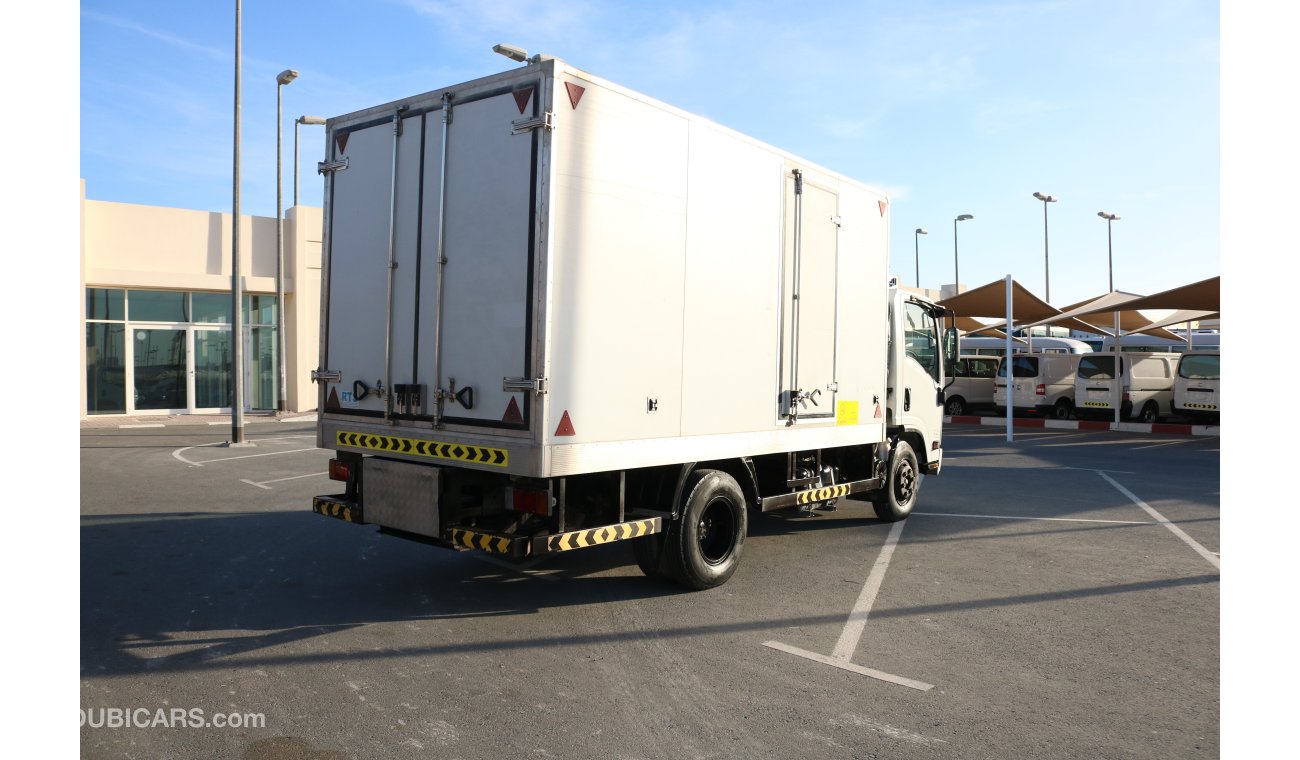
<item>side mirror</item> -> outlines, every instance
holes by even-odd
[[[950,327],[945,329],[943,339],[943,351],[945,372],[945,376],[952,377],[955,372],[955,367],[958,356],[958,332],[956,328]]]

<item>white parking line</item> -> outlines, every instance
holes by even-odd
[[[191,466],[202,467],[204,463],[191,460],[186,458],[183,453],[195,448],[205,448],[226,446],[226,442],[215,442],[194,446],[183,447],[172,452],[172,457]],[[282,436],[259,438],[248,443],[279,441],[288,439],[314,438],[314,435],[292,435],[288,436]],[[208,462],[216,462],[225,461],[225,459],[215,459]],[[290,452],[276,452],[280,453],[292,453]],[[236,459],[244,457],[232,457]],[[313,449],[302,449],[305,451]]]
[[[1134,451],[1153,448],[1176,445],[1193,442],[1198,442],[1198,439],[1184,439],[1182,440],[1178,440],[1142,446],[1136,447],[1133,449]]]
[[[981,515],[915,512],[912,515],[927,516],[983,519],[1006,520],[1025,520],[1091,523],[1116,524],[1150,525],[1155,523],[1146,521],[1101,520],[1095,519],[1073,518],[1061,518],[1014,516]]]
[[[1098,474],[1129,499],[1136,505],[1145,511],[1185,542],[1217,569],[1221,569],[1219,557],[1211,552],[1194,540],[1178,527],[1171,522],[1105,473],[1098,470]]]
[[[932,689],[933,685],[853,664],[851,660],[863,633],[871,609],[877,596],[905,523],[901,521],[894,524],[853,608],[831,655],[822,655],[775,641],[764,642],[764,646],[852,672],[910,688],[925,691]]]
[[[241,479],[242,482],[267,490],[274,490],[265,485],[267,484],[318,476],[323,475],[329,475],[328,471],[324,472],[309,474],[282,478],[259,482],[255,482],[247,479]]]

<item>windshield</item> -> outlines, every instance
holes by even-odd
[[[1038,358],[1029,356],[1015,356],[1013,359],[1012,370],[1014,377],[1021,378],[1033,378],[1038,376]],[[1004,359],[999,364],[997,376],[1001,378],[1006,378],[1006,363]]]
[[[1088,380],[1109,380],[1114,379],[1115,356],[1111,355],[1085,355],[1080,359],[1078,371],[1079,377]]]
[[[1220,379],[1220,364],[1218,355],[1203,355],[1185,354],[1179,364],[1178,374],[1180,378],[1201,380],[1208,379]]]

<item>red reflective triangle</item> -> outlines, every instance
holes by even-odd
[[[585,88],[572,83],[566,82],[565,84],[571,104],[572,109],[576,109],[580,100],[585,92]]]
[[[344,132],[342,133],[336,133],[335,137],[335,141],[338,153],[341,154],[345,152],[350,132]]]
[[[570,419],[567,409],[563,414],[560,422],[554,434],[556,437],[565,436],[572,436],[576,435],[574,428]]]
[[[512,93],[520,114],[523,114],[533,92],[534,87],[529,87],[524,89],[518,90]]]
[[[875,409],[874,418],[882,418],[882,413],[880,403],[876,403]]]
[[[887,203],[884,201],[878,201],[879,208],[881,217],[883,217],[887,206]]]
[[[326,403],[326,408],[331,409],[336,409],[340,407],[337,392],[337,388],[331,387]]]
[[[523,418],[515,398],[512,395],[508,406],[502,418],[501,422],[516,424],[523,424]]]

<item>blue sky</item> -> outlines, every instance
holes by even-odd
[[[915,227],[930,230],[920,241],[921,284],[931,288],[953,281],[953,217],[974,214],[959,230],[960,279],[973,287],[1010,273],[1040,295],[1044,292],[1043,207],[1031,194],[1039,190],[1061,199],[1049,208],[1052,302],[1061,306],[1107,290],[1107,228],[1097,211],[1113,211],[1116,289],[1147,294],[1219,274],[1219,8],[1202,0],[983,2],[678,2],[402,0],[243,3],[242,212],[268,216],[275,214],[275,75],[292,67],[302,76],[284,89],[285,204],[292,198],[292,119],[303,114],[333,116],[481,76],[515,65],[489,50],[498,41],[551,55],[881,188],[892,196],[892,272],[915,282]],[[80,171],[91,199],[224,211],[232,206],[234,4],[89,0],[80,4]],[[324,145],[322,127],[302,127],[301,202],[319,206],[322,186],[313,166]]]

